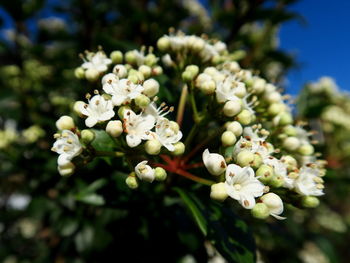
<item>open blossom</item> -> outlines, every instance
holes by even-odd
[[[144,112],[145,114],[152,115],[156,120],[157,121],[164,118],[168,113],[173,111],[175,109],[172,107],[169,108],[165,103],[162,103],[157,109],[157,106],[155,102],[151,102],[145,109]]]
[[[96,95],[90,99],[88,104],[81,105],[80,110],[80,111],[83,115],[87,116],[85,123],[87,127],[92,127],[97,124],[97,122],[107,121],[108,120],[112,118],[115,114],[113,107],[112,101],[104,99],[104,97],[99,95]]]
[[[122,79],[118,81],[105,82],[103,85],[103,90],[108,94],[112,95],[112,101],[115,106],[119,106],[123,104],[130,103],[131,100],[134,99],[140,95],[143,90],[143,89],[142,85],[132,83],[130,80],[126,79]]]
[[[155,179],[155,170],[151,167],[148,164],[147,166],[148,161],[143,161],[138,164],[137,164],[135,168],[135,172],[139,179],[142,180],[146,181],[151,182]]]
[[[108,69],[108,65],[112,63],[111,59],[107,58],[106,54],[102,51],[99,51],[95,53],[91,52],[89,52],[84,60],[84,63],[82,64],[82,68],[87,69],[94,69],[98,71],[99,72],[104,72]]]
[[[150,130],[154,127],[155,123],[155,119],[154,116],[147,114],[142,114],[144,113],[137,114],[131,110],[126,110],[124,113],[124,127],[126,134],[127,132],[126,140],[129,147],[134,147],[138,146],[141,142],[143,140],[147,140],[151,138],[151,134]]]
[[[271,156],[270,157],[263,159],[263,163],[272,166],[274,169],[274,173],[278,176],[282,177],[283,179],[283,187],[285,187],[289,189],[293,188],[293,186],[294,180],[287,175],[287,165],[283,162]]]
[[[71,160],[82,152],[82,146],[77,135],[72,132],[73,131],[67,130],[63,130],[61,134],[57,139],[53,146],[52,150],[59,154],[58,161],[58,165],[60,166],[64,166],[70,163]]]
[[[255,177],[254,170],[250,167],[245,167],[243,168],[235,164],[231,164],[227,166],[225,177],[226,175],[226,190],[228,195],[232,198],[238,201],[244,208],[248,209],[252,209],[256,203],[255,198],[263,195],[264,185]]]
[[[269,213],[269,214],[277,219],[282,220],[286,218],[279,215],[282,214],[284,209],[283,201],[282,200],[277,194],[273,193],[268,193],[264,195],[259,199],[268,207]]]
[[[238,88],[239,89],[240,89],[246,85],[242,82],[238,81],[234,78],[232,77],[228,77],[224,80],[217,83],[216,94],[217,101],[220,103],[223,103],[229,100],[232,101],[236,101],[234,100],[240,101],[236,94]]]
[[[156,124],[156,133],[155,133],[158,140],[162,145],[170,151],[174,151],[175,149],[174,144],[178,142],[179,142],[182,137],[182,132],[177,128],[179,127],[173,127],[168,119],[164,118],[159,118]]]
[[[207,149],[203,152],[202,159],[203,157],[203,162],[205,166],[209,172],[210,173],[217,176],[221,174],[225,171],[226,167],[226,163],[224,158],[222,155],[215,153],[210,153],[208,149]]]
[[[319,170],[309,167],[304,166],[300,169],[299,176],[295,179],[294,186],[296,192],[302,195],[309,196],[320,196],[324,194],[322,189],[323,187],[322,185],[317,183],[317,178],[319,178]]]

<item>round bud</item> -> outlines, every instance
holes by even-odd
[[[282,187],[284,183],[284,178],[280,176],[276,175],[275,175],[270,179],[269,184],[271,186],[277,188]]]
[[[266,95],[265,96],[266,101],[270,103],[277,103],[281,101],[282,99],[282,97],[280,93],[276,91],[269,93]]]
[[[237,154],[236,159],[236,163],[242,167],[249,166],[253,163],[254,159],[254,153],[250,152],[252,151],[245,150],[243,150]]]
[[[261,78],[257,78],[255,79],[254,79],[252,87],[253,91],[258,94],[262,93],[264,91],[266,84],[266,80],[265,80]]]
[[[241,101],[237,100],[233,100],[235,101],[227,101],[224,106],[223,109],[224,114],[228,117],[232,117],[236,115],[241,111],[241,107],[242,107]]]
[[[113,137],[118,137],[122,134],[123,130],[123,125],[121,121],[119,120],[113,120],[108,122],[106,128],[106,132]]]
[[[301,200],[301,203],[303,207],[308,208],[314,208],[318,206],[320,202],[318,198],[313,196],[303,196]]]
[[[79,67],[75,69],[74,74],[76,78],[81,79],[85,78],[85,70],[81,67]]]
[[[61,176],[69,176],[73,174],[75,170],[75,165],[71,162],[66,163],[68,164],[63,165],[59,165],[58,167],[58,171]]]
[[[167,173],[166,170],[160,167],[156,167],[155,170],[155,180],[160,181],[165,181],[167,177]]]
[[[132,82],[134,84],[138,84],[140,81],[137,75],[138,74],[132,74],[128,76],[128,80]]]
[[[148,54],[145,58],[145,62],[144,60],[145,65],[146,65],[150,67],[151,67],[157,63],[158,59],[153,53]]]
[[[252,168],[256,169],[260,167],[263,161],[263,160],[260,154],[255,153],[254,155],[254,159],[252,165],[251,163]]]
[[[126,62],[130,64],[134,64],[136,63],[136,59],[137,59],[135,55],[134,51],[129,51],[125,53],[125,58]]]
[[[58,130],[69,130],[74,128],[75,127],[74,120],[69,116],[63,115],[65,116],[61,116],[56,122],[56,126]]]
[[[295,179],[300,175],[296,172],[290,172],[288,175],[288,177],[292,179]]]
[[[196,65],[190,65],[186,67],[185,70],[186,71],[188,71],[192,73],[194,75],[192,76],[197,76],[197,75],[199,72],[199,67]]]
[[[256,175],[261,182],[265,184],[265,183],[269,182],[274,175],[274,171],[273,167],[270,166],[265,164],[263,164],[257,169],[256,174]]]
[[[231,122],[227,125],[226,130],[230,131],[237,137],[238,137],[242,134],[243,130],[242,126],[239,122],[235,121]]]
[[[74,103],[73,110],[78,116],[83,117],[83,115],[81,111],[82,107],[84,107],[84,106],[86,103],[82,101],[77,101]]]
[[[287,137],[283,142],[283,147],[288,150],[290,151],[294,151],[298,149],[300,145],[300,140],[298,138],[294,137]]]
[[[157,140],[155,139],[151,139],[153,140],[148,140],[145,144],[145,150],[148,154],[153,155],[158,155],[160,153],[161,147],[162,146],[160,142]]]
[[[268,207],[270,215],[276,215],[274,216],[280,215],[283,211],[283,202],[282,200],[277,194],[269,192],[261,197],[260,196],[260,200]]]
[[[199,85],[200,90],[205,94],[209,95],[214,93],[216,88],[216,85],[214,81],[212,80],[208,80],[210,81],[207,81],[203,83],[201,83],[200,87]]]
[[[99,73],[96,69],[92,68],[90,68],[86,70],[85,73],[85,77],[88,81],[92,82],[96,81],[99,77]]]
[[[283,126],[288,125],[293,123],[293,118],[291,114],[287,112],[283,112],[278,115],[280,118],[278,122],[278,125]]]
[[[235,135],[230,131],[226,131],[224,132],[223,132],[221,137],[221,141],[224,147],[226,147],[231,146],[235,144],[237,140]]]
[[[90,144],[95,138],[95,134],[92,130],[88,129],[85,129],[81,131],[81,141],[85,144]]]
[[[144,75],[140,72],[133,69],[129,71],[129,74],[128,79],[135,84],[137,84],[144,80]]]
[[[111,51],[110,58],[114,64],[118,64],[122,63],[123,59],[123,53],[120,51],[113,51],[112,53]]]
[[[162,38],[158,39],[157,44],[158,49],[161,51],[165,51],[169,49],[170,45],[170,41],[168,37],[160,37]]]
[[[138,71],[142,73],[144,77],[145,78],[149,78],[150,76],[152,71],[151,67],[145,65],[141,65],[138,69]]]
[[[179,132],[180,128],[177,122],[173,121],[170,121],[169,124],[170,129],[176,134]]]
[[[240,98],[244,98],[245,97],[247,93],[245,85],[239,85],[235,88],[235,92],[234,92],[236,96]]]
[[[245,125],[247,125],[251,123],[253,119],[253,116],[251,112],[245,109],[243,109],[236,117],[237,121],[242,124]]]
[[[296,169],[298,165],[296,159],[289,155],[285,155],[287,156],[282,156],[281,161],[285,164],[287,165],[287,169],[290,171]]]
[[[283,127],[283,133],[289,136],[296,136],[297,134],[297,132],[296,128],[291,125],[286,125],[288,126]]]
[[[135,104],[140,107],[143,108],[147,107],[150,103],[151,102],[149,97],[146,96],[142,94],[140,95],[139,96],[135,98]]]
[[[194,79],[195,75],[191,72],[186,70],[186,72],[185,70],[182,74],[182,80],[185,82],[190,82]]]
[[[132,189],[134,189],[138,188],[138,182],[136,176],[134,172],[132,172],[126,179],[125,181],[128,187]]]
[[[198,52],[202,51],[205,45],[205,41],[204,40],[200,38],[196,38],[193,43],[193,47],[192,45],[194,51]]]
[[[159,75],[163,73],[163,70],[161,66],[157,66],[153,68],[152,71],[152,75],[158,76]]]
[[[222,202],[228,197],[228,195],[226,191],[226,188],[225,183],[221,182],[222,183],[218,183],[211,185],[211,191],[210,195],[211,199]]]
[[[304,144],[300,146],[298,150],[298,152],[302,155],[306,156],[310,155],[314,153],[314,147],[310,144]]]
[[[118,115],[121,120],[125,119],[124,118],[124,114],[125,110],[129,110],[132,109],[128,106],[123,106],[119,107],[118,111]]]
[[[154,79],[147,79],[143,84],[144,91],[143,92],[146,96],[151,97],[155,96],[159,91],[159,83]]]
[[[116,65],[115,65],[113,69],[113,73],[119,77],[120,78],[125,78],[128,74],[127,69],[124,65],[120,64]]]
[[[275,116],[281,112],[285,110],[285,105],[280,103],[274,103],[269,106],[267,111],[270,115]]]
[[[213,77],[219,73],[217,69],[214,67],[207,67],[206,69],[205,67],[204,73],[209,75]]]
[[[184,143],[180,142],[178,142],[174,144],[175,149],[173,149],[175,150],[171,153],[176,156],[182,155],[185,151],[185,147]]]
[[[251,212],[252,216],[258,219],[266,219],[269,215],[269,210],[266,204],[262,203],[257,203],[251,210]]]

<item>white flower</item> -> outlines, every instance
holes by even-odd
[[[271,166],[274,168],[274,172],[277,176],[281,176],[283,179],[283,187],[290,189],[294,188],[293,187],[294,180],[287,175],[287,165],[283,162],[271,156],[270,157],[263,159],[263,163]]]
[[[203,162],[210,174],[218,176],[224,172],[226,168],[226,163],[224,158],[222,155],[214,153],[210,153],[208,149],[207,149],[203,152],[202,156]]]
[[[135,168],[135,172],[138,177],[140,180],[144,180],[148,182],[152,182],[155,178],[155,170],[151,167],[148,164],[147,166],[148,161],[143,161],[138,164],[137,164]]]
[[[109,73],[103,76],[101,81],[103,86],[104,84],[108,83],[110,84],[114,83],[118,83],[119,79],[114,73]]]
[[[84,62],[81,67],[87,70],[88,69],[94,69],[101,73],[102,72],[106,71],[108,69],[108,65],[112,63],[111,59],[107,58],[106,54],[102,51],[99,51],[95,53],[91,52],[89,52],[84,60]]]
[[[274,193],[268,193],[264,195],[259,199],[268,207],[269,210],[269,214],[277,219],[282,220],[286,218],[284,217],[278,216],[283,213],[284,207],[283,202],[279,196]]]
[[[170,151],[174,151],[175,149],[174,145],[173,144],[177,143],[182,137],[182,133],[178,128],[178,126],[174,127],[168,119],[164,118],[159,118],[156,124],[156,136],[159,142],[166,148]]]
[[[151,115],[147,114],[136,114],[131,110],[126,110],[124,113],[124,124],[125,132],[127,133],[126,140],[129,147],[134,147],[138,146],[141,142],[142,140],[146,140],[151,139],[151,134],[150,130],[154,127],[155,123],[155,117]]]
[[[241,100],[237,97],[236,93],[237,89],[241,89],[245,85],[243,82],[237,81],[234,77],[230,76],[231,77],[228,77],[223,81],[217,83],[216,88],[216,96],[217,100],[219,103],[223,103],[229,100]]]
[[[324,194],[322,188],[322,186],[320,190],[319,185],[317,182],[317,178],[319,177],[319,171],[320,170],[305,166],[300,169],[299,176],[295,179],[294,183],[294,187],[296,192],[302,195],[309,196],[320,196]]]
[[[162,103],[157,109],[157,106],[155,102],[153,101],[145,108],[144,113],[148,115],[152,115],[156,120],[157,121],[167,115],[168,113],[173,111],[174,109],[173,107],[169,107],[164,103]]]
[[[59,154],[58,161],[58,165],[60,166],[64,166],[70,163],[71,160],[82,152],[82,146],[77,135],[72,132],[73,131],[67,130],[63,130],[61,134],[57,139],[53,146],[52,150]]]
[[[254,174],[254,170],[250,167],[245,167],[243,168],[239,166],[234,164],[227,165],[226,174],[226,190],[229,196],[234,199],[238,201],[244,208],[248,209],[252,209],[255,205],[255,197],[259,197],[259,196],[263,195],[264,185],[256,178]]]
[[[143,88],[141,85],[135,84],[130,81],[127,79],[122,79],[117,82],[106,82],[103,86],[103,90],[108,94],[112,95],[112,101],[115,106],[119,106],[123,104],[130,103],[131,100],[134,99],[140,95],[143,90]]]
[[[80,105],[80,112],[84,115],[88,117],[85,121],[85,123],[87,127],[92,127],[97,124],[97,122],[107,121],[108,120],[112,118],[115,114],[113,107],[112,101],[104,99],[104,97],[99,95],[95,95],[95,96],[90,99],[92,100],[89,100],[89,104]]]

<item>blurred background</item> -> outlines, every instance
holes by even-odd
[[[0,261],[8,263],[25,262],[108,262],[111,258],[121,262],[226,262],[221,258],[216,258],[184,208],[172,192],[165,197],[157,194],[158,188],[144,186],[136,194],[127,188],[117,169],[112,169],[104,160],[96,160],[70,178],[61,178],[56,169],[56,155],[50,151],[56,129],[55,122],[59,116],[72,112],[73,103],[95,88],[93,84],[75,79],[74,70],[82,62],[78,55],[86,49],[96,51],[100,44],[108,55],[113,50],[125,51],[143,46],[154,46],[158,38],[167,33],[171,26],[190,34],[205,34],[226,41],[230,51],[244,50],[246,55],[238,61],[243,68],[250,68],[293,95],[297,104],[295,113],[298,119],[310,121],[312,127],[318,131],[318,150],[329,163],[325,197],[321,198],[321,205],[314,210],[288,209],[287,220],[279,223],[274,220],[259,222],[248,217],[243,219],[253,228],[259,262],[346,262],[350,255],[348,248],[350,216],[350,171],[350,97],[346,91],[349,87],[349,17],[346,13],[350,6],[348,1],[324,1],[266,0],[220,0],[216,1],[178,0],[171,1],[165,0],[64,0],[0,0],[0,240]],[[335,79],[322,78],[326,74]],[[164,243],[164,232],[168,236]]]

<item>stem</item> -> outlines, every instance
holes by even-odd
[[[185,150],[188,147],[191,142],[193,138],[196,134],[199,128],[199,126],[196,122],[192,127],[187,137],[186,136],[185,145]]]
[[[184,110],[185,112],[186,101],[188,93],[188,86],[185,84],[182,88],[181,94],[178,106],[177,116],[176,121],[181,128],[181,125],[183,120]]]
[[[206,185],[210,186],[216,182],[213,181],[198,177],[184,170],[180,169],[179,169],[175,171],[175,173],[184,177],[193,181]]]
[[[193,93],[193,89],[192,87],[190,94],[189,93],[190,102],[192,107],[193,113],[193,118],[195,123],[201,122],[200,121],[199,117],[196,103],[195,98]]]
[[[95,151],[95,155],[98,156],[102,157],[104,156],[117,157],[121,157],[125,155],[123,152],[119,152],[107,151]]]

